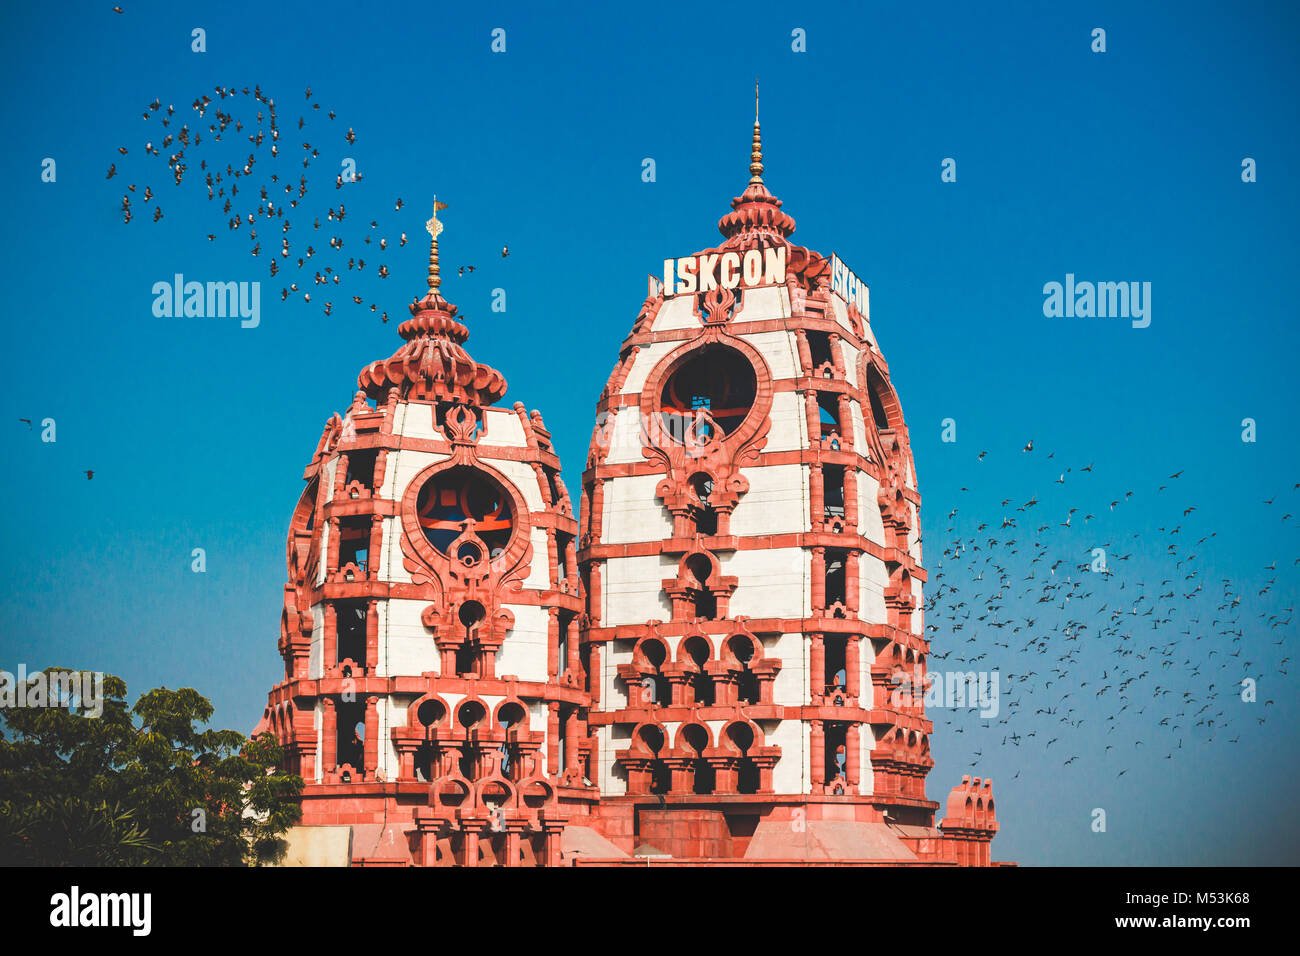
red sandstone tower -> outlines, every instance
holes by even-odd
[[[538,412],[493,407],[507,389],[502,374],[470,357],[463,347],[469,332],[440,293],[436,202],[427,290],[398,330],[406,342],[393,356],[363,369],[351,408],[329,420],[304,477],[308,485],[292,517],[280,645],[286,676],[272,691],[259,731],[271,730],[287,749],[291,766],[305,778],[303,832],[317,838],[329,828],[350,827],[351,862],[468,865],[559,863],[566,803],[584,811],[597,795],[585,782],[587,694],[578,677],[576,522],[550,437]]]
[[[895,694],[894,672],[924,673],[929,649],[922,621],[922,569],[916,482],[906,425],[868,316],[866,289],[840,262],[789,241],[796,224],[764,184],[760,134],[756,115],[749,184],[719,223],[722,245],[666,263],[663,280],[654,282],[597,407],[597,422],[583,479],[579,559],[585,602],[582,644],[601,799],[595,813],[604,834],[624,851],[680,859],[716,857],[762,861],[956,862],[988,865],[988,844],[996,828],[990,783],[965,780],[949,800],[948,820],[934,828],[936,804],[925,797],[932,727],[921,700]]]

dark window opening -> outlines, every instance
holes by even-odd
[[[432,745],[426,742],[420,745],[414,756],[414,771],[416,779],[421,782],[428,783],[433,780],[434,750]]]
[[[374,449],[350,451],[346,456],[347,464],[345,479],[345,487],[355,481],[359,482],[363,487],[369,489],[373,488],[374,475],[378,452]]]
[[[364,758],[364,705],[360,702],[342,702],[336,706],[337,744],[337,761],[339,766],[347,764],[359,771],[363,768]]]
[[[711,345],[696,350],[670,374],[662,389],[660,397],[661,417],[670,439],[683,442],[689,428],[694,426],[698,438],[716,438],[710,419],[723,436],[731,434],[743,423],[757,396],[757,381],[753,366],[741,353],[727,346]]]
[[[816,369],[828,363],[833,364],[830,339],[830,333],[812,331],[806,332],[813,368]]]
[[[847,668],[847,638],[841,637],[825,637],[824,642],[824,672],[822,676],[826,693],[833,693],[837,690],[846,691]]]
[[[887,430],[890,426],[889,419],[875,383],[871,382],[867,390],[875,426],[880,430]]]
[[[353,563],[363,575],[367,573],[368,553],[370,542],[371,520],[368,516],[355,516],[340,519],[339,568]]]
[[[464,533],[466,520],[474,521],[473,534],[487,546],[490,558],[496,558],[508,545],[515,529],[510,497],[492,478],[480,471],[466,466],[459,466],[437,474],[423,486],[417,500],[419,522],[429,543],[446,555],[452,542]]]
[[[825,763],[824,767],[825,779],[828,784],[833,783],[837,778],[842,781],[846,780],[847,770],[847,725],[835,723],[827,723],[824,730],[825,744]]]
[[[845,470],[843,466],[825,465],[823,469],[823,485],[824,515],[829,518],[843,518],[845,511],[845,497],[844,480]]]
[[[349,659],[360,664],[365,664],[366,644],[366,625],[367,609],[365,601],[339,601],[335,603],[336,616],[336,663]]]
[[[827,607],[839,603],[847,604],[846,597],[846,569],[847,555],[844,551],[828,549],[826,553],[826,583],[825,590]]]
[[[839,421],[839,402],[837,393],[823,392],[817,392],[817,400],[821,429],[821,437],[825,438],[833,434],[842,434]]]
[[[687,560],[687,567],[696,582],[696,586],[687,590],[694,603],[695,617],[703,619],[713,619],[717,613],[717,603],[714,594],[708,589],[707,584],[711,571],[711,566],[707,558],[697,554]]]

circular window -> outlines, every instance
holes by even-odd
[[[470,564],[497,557],[508,546],[514,532],[514,520],[510,496],[498,483],[486,474],[471,467],[459,466],[434,475],[421,489],[416,504],[419,523],[427,540],[442,554],[448,555],[452,543],[466,532],[466,521],[473,521],[472,533],[486,546],[487,555],[482,554],[472,543],[462,542],[455,556]]]
[[[700,441],[731,435],[744,422],[756,399],[757,381],[753,367],[741,353],[727,346],[709,345],[695,351],[669,375],[660,395],[660,412],[663,425],[671,439],[682,443],[691,427]]]

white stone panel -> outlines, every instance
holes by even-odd
[[[480,434],[480,441],[488,444],[512,447],[527,447],[527,440],[522,424],[517,413],[512,409],[489,408],[484,410],[483,422],[484,426]]]
[[[399,403],[398,416],[395,422],[394,431],[406,437],[422,439],[437,439],[446,440],[446,436],[434,423],[434,408],[432,404],[415,402],[413,403]]]
[[[857,484],[859,501],[858,514],[859,533],[874,543],[883,547],[886,543],[884,529],[878,501],[879,483],[875,478],[860,470],[857,474]]]
[[[404,599],[390,599],[379,603],[379,659],[378,676],[413,675],[440,671],[439,654],[432,634],[423,624],[420,615],[429,602]]]
[[[659,309],[652,326],[653,332],[658,332],[693,328],[698,330],[701,326],[699,318],[694,315],[694,303],[697,297],[691,293],[667,298]]]
[[[540,488],[538,477],[531,464],[510,460],[482,458],[482,462],[502,475],[520,491],[530,511],[543,511],[545,507]]]
[[[424,468],[446,459],[447,455],[408,449],[400,449],[387,455],[383,486],[380,492],[380,498],[393,499],[400,503],[412,479]]]
[[[788,292],[785,285],[745,289],[742,294],[741,310],[732,319],[733,323],[758,321],[775,318],[789,318],[791,314],[789,309]]]
[[[861,793],[865,795],[874,793],[874,774],[871,761],[871,755],[874,748],[874,736],[869,725],[860,725],[858,734],[860,754],[859,759],[859,788]]]
[[[684,343],[677,341],[651,343],[640,347],[623,385],[621,394],[639,394],[643,389],[645,381],[651,372],[662,360],[666,355],[680,347]],[[686,307],[689,309],[689,300]]]
[[[809,698],[808,687],[808,643],[802,633],[781,634],[771,647],[764,640],[764,656],[781,660],[782,666],[773,683],[773,701],[776,705],[788,707],[806,706]]]
[[[614,478],[604,481],[601,543],[616,544],[662,540],[672,536],[672,516],[656,495],[656,488],[663,475],[646,475]]]
[[[839,345],[845,370],[845,377],[847,382],[854,387],[858,387],[858,361],[859,351],[851,346],[847,340],[841,338]]]
[[[610,447],[605,459],[608,464],[619,464],[645,461],[642,449],[644,447],[640,411],[636,406],[617,409],[613,416],[613,427],[610,434]]]
[[[782,391],[774,394],[770,417],[771,424],[766,443],[763,450],[767,452],[796,450],[808,448],[807,423],[804,398],[801,393]]]
[[[322,475],[319,486],[320,492],[324,502],[333,500],[334,487],[336,474],[341,458],[336,455],[328,460],[320,471]]]
[[[311,609],[313,624],[308,664],[308,674],[313,679],[318,679],[323,676],[323,641],[324,619],[324,602],[313,605]]]
[[[549,552],[549,546],[547,538],[547,532],[545,528],[534,527],[531,531],[530,538],[532,546],[531,562],[528,575],[525,579],[523,586],[531,590],[544,591],[550,589]]]
[[[862,620],[872,623],[885,623],[888,619],[885,605],[884,590],[888,583],[888,576],[883,562],[868,555],[862,555],[859,567],[859,615]]]
[[[548,679],[547,664],[547,636],[549,620],[548,611],[539,605],[505,605],[514,615],[514,624],[508,633],[497,658],[496,673],[503,678],[508,675],[513,675],[524,681],[544,682]]]
[[[773,768],[773,784],[775,792],[790,794],[809,792],[804,768],[810,751],[810,735],[804,722],[796,720],[785,720],[770,733],[766,735],[766,744],[781,747],[781,756]]]
[[[741,468],[741,474],[749,481],[749,490],[739,500],[730,523],[731,534],[741,536],[801,532],[810,531],[809,475],[807,466],[799,464],[788,464]]]
[[[740,580],[729,604],[729,616],[796,618],[811,614],[811,552],[801,548],[777,548],[757,550],[743,550],[719,556],[722,576],[735,576]]]
[[[614,773],[614,766],[616,758],[616,751],[626,749],[629,745],[628,728],[615,725],[607,725],[597,729],[599,748],[598,782],[602,796],[622,796],[628,792],[625,778]]]
[[[645,556],[613,557],[606,560],[601,571],[601,626],[607,627],[631,624],[642,624],[653,619],[664,621],[671,619],[671,602],[663,591],[662,582],[677,575],[677,564],[673,559],[658,554]]]
[[[383,536],[377,565],[379,580],[397,583],[411,583],[411,576],[404,566],[399,537],[402,533],[401,520],[395,516],[388,516],[381,519]]]
[[[742,335],[742,339],[755,347],[763,356],[774,379],[794,379],[802,374],[799,363],[797,341],[794,335],[786,331],[772,331]]]
[[[864,457],[869,457],[869,449],[862,406],[854,399],[850,399],[850,417],[854,447]]]

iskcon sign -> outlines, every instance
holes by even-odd
[[[709,291],[719,287],[729,289],[784,284],[786,280],[787,249],[783,246],[760,249],[751,249],[743,253],[735,252],[716,253],[664,260],[663,289],[665,297]]]
[[[869,316],[869,289],[865,282],[861,280],[839,259],[837,254],[832,253],[831,262],[831,291],[849,304],[855,305],[862,316]]]

